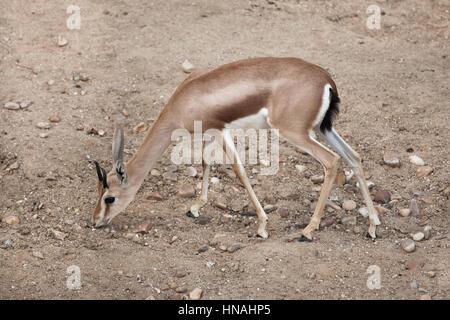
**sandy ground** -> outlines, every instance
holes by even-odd
[[[19,224],[0,223],[0,299],[183,299],[196,287],[203,289],[203,299],[418,299],[423,295],[436,299],[450,298],[449,183],[449,15],[448,1],[413,0],[409,1],[260,1],[158,1],[75,1],[81,9],[81,29],[72,31],[66,27],[68,1],[0,1],[0,24],[0,217],[17,216]],[[341,93],[341,113],[335,124],[338,131],[362,155],[368,179],[375,184],[371,191],[388,190],[394,200],[382,206],[380,237],[374,242],[364,237],[368,222],[356,211],[364,205],[360,192],[354,193],[355,179],[333,188],[330,196],[338,206],[346,199],[356,200],[357,210],[326,209],[329,225],[316,232],[312,243],[285,240],[300,230],[310,215],[319,190],[309,177],[323,172],[319,163],[284,142],[280,151],[283,157],[278,176],[254,175],[254,189],[264,205],[271,203],[287,209],[290,215],[284,219],[275,211],[269,214],[269,240],[255,239],[256,218],[241,214],[249,200],[239,182],[213,169],[212,176],[221,179],[211,187],[209,204],[200,212],[211,219],[200,225],[184,215],[193,199],[181,199],[176,193],[181,184],[197,185],[202,180],[184,175],[185,166],[178,166],[176,183],[149,175],[133,203],[106,228],[94,230],[87,224],[97,201],[97,178],[91,160],[97,160],[107,169],[111,168],[112,115],[126,107],[130,114],[125,120],[127,159],[146,136],[131,129],[141,121],[150,126],[185,75],[180,66],[186,58],[198,67],[212,67],[243,58],[258,56],[297,56],[322,66],[331,72]],[[399,242],[427,226],[432,226],[431,238],[417,242],[415,252],[405,253]],[[381,30],[368,30],[366,9],[373,3],[381,8]],[[73,290],[66,287],[69,266],[79,266],[82,288]],[[419,155],[434,172],[420,178],[408,156]],[[368,289],[369,266],[379,266],[381,289]],[[416,199],[420,212],[403,218],[398,210],[408,208],[410,199]],[[381,159],[391,152],[402,162],[399,168],[388,167]],[[149,233],[134,235],[133,228],[146,220],[153,226]],[[170,164],[170,148],[155,168],[164,173]],[[222,251],[219,247],[237,242],[244,247],[232,253]],[[22,103],[23,109],[11,110],[2,107],[9,102]],[[152,191],[163,195],[163,201],[145,200]],[[227,203],[226,211],[213,205],[215,200]],[[308,166],[305,173],[296,173],[296,164]],[[49,122],[50,129],[36,128],[38,122]],[[67,46],[57,46],[58,36],[67,40]],[[92,129],[105,131],[103,136],[87,133]],[[48,121],[56,114],[60,122]],[[234,217],[224,222],[224,213]]]

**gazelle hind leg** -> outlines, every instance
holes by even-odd
[[[312,217],[309,224],[302,230],[302,235],[309,240],[312,240],[312,232],[319,228],[325,205],[334,182],[337,175],[337,170],[340,157],[310,136],[306,135],[299,135],[291,133],[279,133],[289,141],[302,149],[321,163],[325,171],[325,178],[322,186],[320,195]]]
[[[370,224],[368,233],[372,238],[376,238],[376,226],[381,224],[380,223],[377,212],[374,207],[364,175],[361,163],[361,159],[357,152],[354,151],[333,128],[330,130],[326,130],[323,132],[321,132],[327,142],[337,150],[338,152],[350,167],[355,174],[359,183],[360,188],[364,198],[368,211],[369,220]]]
[[[232,138],[227,128],[222,133],[224,143],[223,147],[227,155],[231,161],[234,170],[247,191],[250,199],[256,209],[259,224],[257,233],[260,237],[264,238],[268,238],[268,234],[266,228],[268,218],[256,196],[255,192],[254,192],[248,179],[244,168],[239,157]]]
[[[204,157],[205,143],[203,143],[202,150],[202,165],[203,169],[202,182],[202,187],[200,196],[196,201],[191,207],[189,212],[188,213],[192,214],[193,217],[196,218],[199,216],[199,211],[207,202],[208,189],[209,183],[210,165],[206,162]]]

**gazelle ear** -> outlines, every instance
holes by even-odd
[[[118,178],[121,184],[126,185],[128,180],[127,174],[125,170],[125,166],[123,163],[124,138],[123,129],[116,127],[114,133],[112,148],[113,164]]]

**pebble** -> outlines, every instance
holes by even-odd
[[[413,240],[409,239],[403,239],[400,243],[402,248],[404,251],[409,253],[414,251],[415,249],[415,242]]]
[[[98,134],[99,136],[103,136],[107,133],[105,131],[100,129],[99,131],[98,129]]]
[[[421,295],[420,298],[420,300],[432,300],[431,296],[427,294],[423,295]]]
[[[413,238],[414,241],[420,241],[424,239],[425,237],[424,233],[422,232],[418,232],[414,234],[412,238]]]
[[[324,175],[314,175],[310,177],[311,181],[315,184],[319,184],[323,182],[324,180]]]
[[[282,218],[287,218],[289,215],[289,213],[287,209],[285,208],[279,207],[277,210],[277,212],[280,216]]]
[[[170,181],[175,182],[177,181],[177,175],[175,173],[171,172],[166,172],[163,174],[163,178]]]
[[[146,197],[147,200],[152,200],[161,201],[163,200],[163,196],[159,193],[157,192],[153,192],[149,194]]]
[[[186,59],[182,64],[182,68],[183,72],[188,73],[190,73],[195,70],[195,68],[193,64],[189,61]]]
[[[367,207],[361,207],[358,211],[363,217],[367,218],[368,216],[368,211]]]
[[[42,129],[48,129],[50,128],[50,124],[47,122],[38,122],[36,125],[37,128]]]
[[[47,132],[43,132],[45,133],[41,133],[40,132],[39,137],[44,139],[48,137],[49,135],[49,133]]]
[[[383,160],[385,164],[391,167],[400,167],[400,160],[392,154],[386,154],[383,156]]]
[[[227,207],[226,203],[225,203],[220,200],[216,200],[214,203],[214,206],[220,209],[225,210],[227,209]]]
[[[329,215],[321,220],[320,225],[321,228],[325,228],[329,227],[334,224],[337,220],[337,219],[335,215]]]
[[[197,174],[197,170],[193,167],[187,167],[185,170],[185,174],[188,176],[192,177],[196,177],[198,173]]]
[[[410,287],[413,289],[417,289],[418,287],[418,285],[416,281],[415,280],[410,283]]]
[[[203,292],[204,291],[200,288],[196,288],[192,290],[189,294],[189,298],[192,300],[200,300],[202,296]]]
[[[145,132],[147,129],[147,124],[143,122],[142,122],[138,124],[133,128],[133,130],[136,134],[137,133]]]
[[[133,230],[134,233],[148,233],[151,228],[152,228],[152,224],[148,221],[145,221],[136,226]]]
[[[68,40],[65,38],[59,35],[57,40],[57,44],[59,47],[63,47],[67,45],[68,44]]]
[[[353,210],[356,209],[356,205],[357,206],[355,201],[351,200],[345,200],[342,205],[342,208],[347,211]]]
[[[186,276],[188,274],[184,271],[180,271],[180,270],[176,272],[175,275],[176,278],[182,278]]]
[[[194,197],[196,193],[194,187],[191,185],[187,184],[183,184],[179,189],[178,191],[178,195],[183,198],[189,198]]]
[[[124,108],[123,108],[121,112],[123,116],[128,117],[129,116],[129,112],[128,109]]]
[[[407,260],[405,263],[405,267],[407,270],[411,270],[418,269],[421,267],[421,263],[419,261],[415,260]]]
[[[306,166],[302,165],[295,165],[296,170],[300,173],[304,172],[307,168]]]
[[[419,208],[416,200],[415,199],[411,199],[413,200],[410,200],[410,213],[413,215],[418,215],[420,213],[420,209]]]
[[[347,225],[352,225],[352,226],[356,225],[357,220],[356,217],[352,216],[350,217],[345,217],[341,219],[342,224]]]
[[[411,211],[411,210],[407,208],[402,208],[404,209],[400,209],[399,212],[401,216],[406,217],[410,215]]]
[[[9,239],[7,239],[4,243],[5,247],[8,248],[13,248],[14,245],[13,240]]]
[[[6,109],[11,110],[16,110],[20,109],[20,105],[16,103],[12,102],[9,102],[4,105],[5,110]]]
[[[375,199],[374,197],[375,202],[382,203],[388,203],[391,199],[391,195],[389,191],[385,190],[378,190],[375,194]]]
[[[215,262],[209,261],[206,263],[206,265],[208,268],[212,268],[215,264]]]
[[[208,246],[202,246],[204,247],[200,247],[198,250],[198,253],[202,253],[207,251],[209,248]]]
[[[175,172],[179,169],[178,168],[176,165],[172,164],[166,167],[166,169],[167,172]]]
[[[380,214],[386,214],[387,210],[387,209],[382,206],[378,205],[375,205],[374,207],[376,211]]]
[[[44,259],[44,257],[42,253],[38,251],[33,251],[32,254],[35,258],[36,257],[40,259]]]
[[[434,169],[428,166],[422,166],[418,168],[416,172],[418,177],[423,177],[427,176],[432,173]]]
[[[87,74],[83,73],[82,72],[79,76],[79,79],[84,82],[87,82],[89,80],[89,76]]]
[[[52,235],[55,239],[59,240],[63,240],[65,239],[67,235],[65,233],[52,229],[51,230]]]
[[[226,223],[232,220],[233,216],[229,214],[225,214],[221,217],[221,221],[225,223]]]
[[[30,100],[27,100],[20,102],[20,107],[21,109],[25,109],[31,106],[34,102]]]
[[[218,183],[220,180],[216,177],[212,177],[210,180],[211,183],[214,184]]]
[[[409,160],[412,164],[420,166],[424,166],[425,164],[424,160],[418,156],[416,155],[411,155],[409,158]]]
[[[432,230],[431,226],[425,226],[424,229],[423,233],[424,235],[424,239],[426,240],[430,239],[431,235],[431,230]]]
[[[50,122],[57,123],[61,121],[61,119],[56,115],[52,115],[49,119]]]
[[[201,225],[205,225],[209,223],[210,223],[211,219],[210,217],[203,215],[200,216],[196,219],[197,223]]]
[[[161,172],[157,169],[152,169],[151,171],[151,175],[154,176],[161,176]]]
[[[10,225],[16,225],[20,223],[18,222],[20,222],[18,217],[14,216],[7,216],[3,218],[2,217],[2,222]]]
[[[235,243],[234,243],[228,246],[226,249],[228,252],[233,253],[240,249],[242,249],[244,247],[243,244],[237,242]]]

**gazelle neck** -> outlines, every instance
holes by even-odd
[[[171,143],[171,135],[173,130],[177,128],[173,121],[161,114],[148,132],[142,144],[134,155],[126,164],[126,169],[129,179],[129,186],[137,191],[150,171],[161,156]]]

